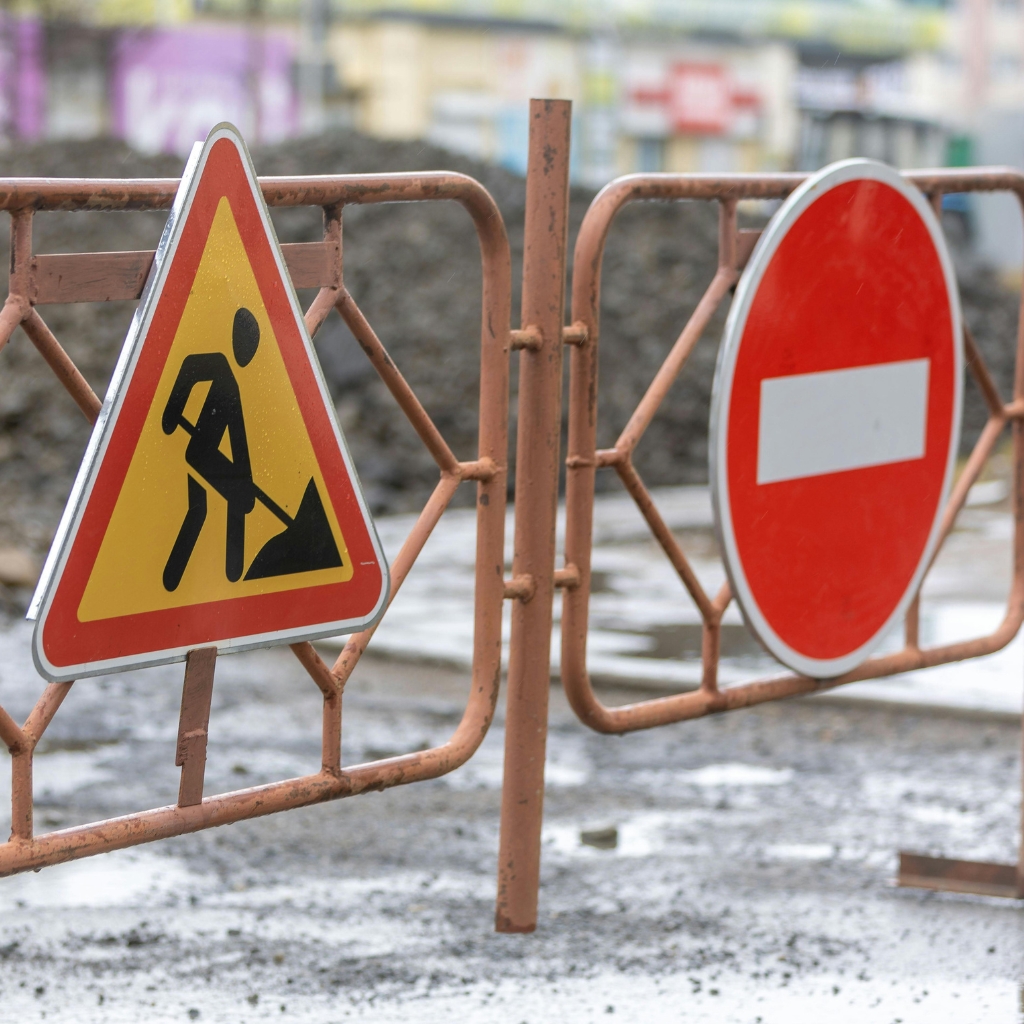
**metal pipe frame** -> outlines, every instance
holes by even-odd
[[[439,466],[440,479],[391,567],[392,601],[461,482],[476,481],[477,524],[472,682],[463,716],[453,735],[442,746],[346,768],[341,767],[342,696],[346,683],[373,635],[373,629],[352,635],[333,666],[328,668],[309,642],[293,644],[290,648],[323,694],[322,765],[316,774],[203,798],[202,777],[213,658],[190,654],[185,688],[179,746],[183,793],[177,804],[37,836],[33,832],[32,761],[37,744],[73,683],[49,684],[22,726],[0,706],[0,738],[12,754],[12,836],[0,849],[0,876],[293,808],[438,777],[462,765],[477,749],[492,722],[500,685],[509,390],[511,259],[505,226],[493,198],[479,182],[461,174],[436,172],[259,179],[264,197],[271,207],[320,206],[324,212],[324,241],[282,246],[294,286],[320,289],[304,317],[312,335],[336,307]],[[342,210],[345,205],[452,200],[466,208],[476,228],[482,257],[481,369],[478,455],[474,461],[458,461],[345,288],[342,273]],[[50,303],[139,299],[153,260],[153,252],[34,255],[32,251],[32,219],[34,211],[169,210],[179,180],[26,179],[0,179],[0,208],[11,213],[12,248],[8,298],[0,311],[0,349],[20,324],[90,422],[97,418],[101,403],[34,307]]]
[[[720,689],[718,683],[721,621],[733,597],[727,582],[713,599],[704,590],[633,463],[633,451],[718,307],[736,282],[757,239],[757,232],[736,231],[736,203],[742,199],[782,199],[806,179],[802,174],[724,175],[644,174],[615,179],[595,198],[581,225],[575,248],[571,320],[582,328],[586,339],[571,352],[564,565],[579,583],[563,591],[561,678],[569,702],[581,721],[600,733],[619,734],[786,698],[828,690],[850,683],[987,655],[1007,646],[1024,620],[1024,315],[1019,319],[1013,400],[1004,403],[969,331],[965,330],[966,361],[989,410],[989,419],[950,494],[942,516],[938,552],[1005,427],[1011,425],[1013,450],[1012,502],[1014,519],[1013,578],[1004,618],[994,633],[967,641],[922,650],[918,639],[919,595],[915,597],[905,618],[905,647],[899,652],[872,658],[839,678],[817,680],[793,673]],[[605,243],[613,218],[629,202],[688,200],[717,201],[720,217],[718,266],[713,279],[612,449],[597,450],[597,389],[601,270]],[[588,674],[586,658],[591,570],[593,513],[596,471],[604,467],[614,468],[644,517],[700,613],[703,625],[701,685],[696,690],[609,708],[597,698]],[[1024,840],[1017,865],[996,865],[901,854],[900,884],[1024,898]],[[904,175],[940,208],[943,193],[1010,191],[1024,207],[1024,175],[1004,167],[908,172]]]
[[[717,680],[721,618],[733,598],[727,583],[713,599],[706,593],[633,464],[633,451],[719,306],[735,284],[752,246],[736,228],[736,202],[746,198],[785,198],[806,176],[783,174],[719,176],[654,174],[629,176],[612,182],[599,194],[585,216],[576,243],[572,295],[572,320],[586,327],[587,340],[571,352],[567,470],[565,564],[578,574],[580,585],[564,591],[562,626],[562,681],[570,703],[582,721],[599,732],[622,733],[888,675],[994,653],[1014,638],[1024,618],[1024,479],[1020,471],[1020,421],[1024,413],[1024,381],[1022,377],[1024,334],[1018,329],[1017,375],[1013,402],[1004,404],[969,332],[965,331],[967,363],[989,408],[989,420],[950,495],[941,523],[940,547],[1007,423],[1012,423],[1015,455],[1013,488],[1015,533],[1013,582],[1005,618],[996,631],[978,639],[922,650],[917,643],[917,605],[908,616],[908,642],[901,652],[873,658],[839,678],[819,680],[792,674],[720,689]],[[713,279],[612,449],[597,450],[597,389],[601,268],[604,246],[613,218],[629,201],[700,199],[718,201],[720,214],[719,261]],[[602,467],[614,468],[668,557],[701,615],[704,630],[702,683],[697,690],[615,708],[604,706],[594,693],[586,667],[595,472]],[[1011,191],[1024,203],[1024,175],[1001,169],[968,171],[907,172],[908,179],[930,196],[967,191]]]

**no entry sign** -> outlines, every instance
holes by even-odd
[[[765,231],[739,283],[720,351],[711,413],[710,472],[717,530],[732,588],[748,624],[771,653],[794,670],[820,679],[840,675],[861,663],[906,610],[932,557],[958,445],[962,383],[962,344],[959,303],[953,270],[937,220],[923,196],[890,167],[870,161],[850,160],[823,169],[792,194]]]

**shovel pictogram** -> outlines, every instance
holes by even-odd
[[[343,563],[314,479],[310,478],[295,517],[291,517],[256,486],[257,498],[286,525],[284,530],[267,541],[254,558],[244,578],[250,580],[328,568],[340,567]]]

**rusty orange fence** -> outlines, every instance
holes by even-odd
[[[260,179],[269,206],[321,206],[325,225],[323,241],[282,247],[294,285],[320,289],[305,318],[312,334],[336,307],[440,468],[440,480],[392,567],[392,599],[462,481],[477,482],[477,536],[472,684],[463,719],[448,743],[436,748],[343,769],[341,762],[341,712],[344,687],[374,631],[353,635],[331,669],[306,642],[291,647],[324,696],[322,768],[318,774],[225,794],[203,797],[209,703],[216,657],[210,648],[190,653],[185,674],[178,755],[182,778],[178,804],[36,837],[32,820],[32,752],[73,684],[50,684],[22,726],[0,708],[0,736],[13,754],[12,838],[0,848],[0,876],[259,815],[439,776],[460,766],[475,752],[493,719],[501,676],[501,602],[512,600],[496,925],[504,933],[536,928],[554,596],[563,590],[561,676],[570,703],[582,721],[599,732],[622,733],[992,653],[1012,640],[1024,619],[1024,358],[1024,335],[1019,333],[1014,395],[1004,401],[969,334],[965,337],[968,365],[989,410],[989,420],[952,491],[940,528],[944,539],[1005,428],[1013,429],[1014,580],[1003,623],[990,636],[936,648],[920,647],[916,598],[907,615],[903,650],[871,659],[839,679],[819,680],[788,674],[725,688],[718,687],[720,630],[731,592],[708,595],[633,464],[634,450],[717,308],[726,301],[758,237],[737,227],[737,203],[745,199],[783,199],[804,180],[804,175],[634,175],[611,182],[593,202],[577,236],[569,322],[565,323],[571,105],[564,101],[531,101],[521,327],[510,331],[511,271],[506,230],[494,202],[480,184],[460,174],[434,173]],[[483,266],[479,451],[474,461],[458,461],[343,285],[342,210],[349,204],[453,200],[465,206],[478,230]],[[685,200],[716,202],[720,218],[718,270],[613,448],[596,449],[601,267],[605,241],[616,213],[629,202]],[[600,468],[617,472],[703,619],[702,680],[697,690],[614,708],[601,704],[590,682],[586,660],[595,480]],[[19,324],[89,419],[95,420],[101,404],[37,311],[47,303],[113,301],[140,297],[154,253],[33,254],[32,218],[35,211],[169,209],[177,180],[0,180],[0,205],[12,218],[11,290],[0,314],[0,347]],[[1024,851],[1020,866],[903,856],[900,877],[905,884],[1024,897]],[[1006,169],[909,172],[907,177],[938,206],[946,192],[1007,191],[1024,201],[1024,176]],[[520,351],[514,559],[509,579],[504,564],[509,356]],[[570,346],[565,543],[561,567],[557,567],[556,523],[562,450],[563,352]]]
[[[600,732],[621,733],[903,672],[989,654],[1007,645],[1024,619],[1024,519],[1016,513],[1014,580],[1003,622],[991,636],[924,650],[918,643],[918,599],[907,614],[904,650],[869,660],[845,675],[824,681],[791,674],[719,690],[717,677],[722,616],[733,598],[727,583],[714,597],[706,593],[633,464],[633,452],[711,319],[735,284],[761,232],[737,229],[736,203],[746,198],[784,199],[806,176],[785,174],[722,177],[660,174],[634,175],[614,181],[595,199],[582,224],[576,244],[571,318],[585,329],[588,341],[575,349],[571,358],[567,469],[565,561],[580,584],[565,595],[563,615],[562,676],[568,699],[583,722]],[[601,257],[612,219],[629,202],[687,200],[715,201],[719,209],[719,248],[717,272],[612,449],[596,449]],[[585,643],[587,628],[595,476],[599,468],[615,469],[702,618],[702,680],[698,690],[615,709],[606,708],[596,697],[587,676]],[[951,493],[940,526],[940,544],[947,537],[968,494],[1008,424],[1013,424],[1015,509],[1021,497],[1019,424],[1024,414],[1024,382],[1021,378],[1024,333],[1018,336],[1018,377],[1012,402],[1005,404],[968,329],[964,331],[968,366],[989,410],[989,419]],[[907,177],[939,206],[943,193],[978,191],[1012,191],[1024,200],[1024,175],[980,170],[909,173]]]
[[[970,491],[1008,424],[1014,437],[1012,495],[1015,521],[1013,582],[1003,622],[991,635],[934,648],[921,648],[918,633],[919,598],[915,596],[905,620],[905,643],[902,651],[872,658],[841,677],[823,680],[788,673],[721,689],[718,684],[721,622],[733,596],[727,582],[715,595],[707,594],[632,461],[636,447],[719,306],[728,299],[760,234],[737,228],[737,203],[746,199],[783,199],[807,178],[801,174],[700,175],[634,174],[609,183],[594,200],[583,220],[575,244],[570,322],[561,339],[571,344],[566,469],[566,531],[562,566],[535,558],[531,568],[530,601],[546,600],[545,616],[536,608],[533,621],[548,634],[533,633],[529,647],[537,675],[527,682],[510,673],[497,923],[501,931],[529,931],[536,927],[547,703],[540,691],[546,678],[552,580],[562,585],[561,678],[568,701],[582,722],[599,732],[618,734],[834,688],[849,683],[986,655],[1010,643],[1024,620],[1024,437],[1024,334],[1019,329],[1014,394],[1008,403],[1002,398],[969,331],[964,331],[968,366],[987,406],[990,417],[950,495],[940,526],[940,547]],[[718,265],[713,278],[617,440],[611,449],[596,448],[598,417],[597,390],[602,256],[614,216],[630,202],[700,200],[716,203],[719,213]],[[614,708],[605,706],[593,691],[586,660],[596,474],[601,469],[614,469],[673,567],[702,620],[702,680],[697,690]],[[521,419],[517,460],[547,474],[543,504],[530,500],[527,512],[517,492],[516,546],[546,559],[554,529],[554,489],[558,480],[550,449],[560,442],[558,398],[562,379],[561,360],[553,353],[544,362],[537,388],[550,395],[546,425],[529,425],[544,446],[543,454],[526,446]],[[1004,865],[902,854],[900,880],[903,884],[1016,897],[1024,896],[1024,842],[1019,865]],[[943,194],[981,191],[1014,193],[1024,203],[1024,175],[1003,168],[909,172],[906,176],[940,209]],[[538,278],[548,284],[546,309],[561,309],[565,267],[549,263]],[[547,260],[563,257],[556,239],[563,227],[553,220]],[[543,143],[540,132],[531,137],[531,168]],[[544,339],[558,337],[555,328],[545,328]],[[520,403],[532,398],[520,388]],[[518,651],[513,633],[511,657]],[[521,691],[529,698],[513,702]]]
[[[505,521],[511,264],[505,226],[491,196],[477,181],[455,173],[424,173],[260,179],[263,194],[270,207],[320,206],[325,216],[323,241],[282,246],[294,287],[319,289],[304,318],[312,335],[336,307],[440,468],[440,479],[391,567],[392,600],[461,483],[476,481],[477,530],[474,643],[471,687],[462,720],[450,739],[442,746],[351,767],[341,767],[342,698],[346,683],[372,637],[373,629],[352,635],[332,668],[327,666],[309,643],[294,643],[292,650],[323,695],[322,766],[317,774],[223,794],[202,796],[216,649],[194,650],[187,656],[176,762],[182,769],[178,804],[36,836],[33,827],[32,763],[36,746],[74,684],[48,684],[25,723],[19,725],[0,706],[0,737],[13,755],[12,836],[0,849],[0,876],[269,813],[437,777],[463,764],[476,751],[492,720],[499,691]],[[476,225],[482,257],[481,388],[477,459],[460,462],[422,406],[343,283],[342,215],[345,205],[442,201],[460,202]],[[35,254],[31,242],[35,211],[110,211],[170,209],[178,180],[0,179],[0,208],[12,215],[9,295],[0,314],[0,348],[19,324],[91,423],[96,421],[102,404],[41,317],[38,307],[50,304],[139,299],[154,258],[154,252]]]
[[[1007,402],[1001,395],[967,326],[963,327],[967,366],[988,409],[988,420],[953,487],[943,513],[933,563],[977,479],[1007,427],[1012,434],[1013,574],[1003,621],[991,635],[926,649],[919,642],[919,591],[906,614],[903,650],[871,658],[839,678],[820,680],[794,674],[780,675],[720,689],[718,675],[722,616],[733,598],[727,582],[713,597],[704,591],[682,548],[666,524],[632,461],[633,451],[718,306],[727,298],[760,234],[737,229],[737,201],[748,198],[784,198],[805,179],[799,174],[748,176],[635,175],[614,181],[595,199],[584,220],[576,243],[571,316],[587,330],[588,342],[572,352],[567,469],[565,562],[581,582],[563,600],[561,674],[567,698],[582,722],[601,732],[620,733],[834,688],[850,683],[987,655],[1009,644],[1024,620],[1024,317],[1019,320],[1013,396]],[[596,450],[597,391],[601,258],[612,219],[627,204],[633,201],[698,199],[717,203],[719,214],[719,254],[716,274],[612,449]],[[596,696],[587,673],[586,652],[595,472],[607,466],[617,473],[697,608],[702,620],[702,680],[697,690],[617,708],[605,707]],[[1016,866],[901,855],[900,884],[1016,897],[1024,896],[1024,841]],[[1024,204],[1024,175],[1003,168],[909,172],[905,176],[929,198],[938,214],[945,193],[1010,192]]]

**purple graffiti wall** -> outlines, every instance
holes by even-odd
[[[144,152],[171,152],[186,156],[194,141],[204,138],[210,128],[224,119],[237,125],[251,144],[276,142],[296,134],[298,127],[298,110],[292,70],[295,48],[293,37],[282,30],[228,25],[196,25],[182,27],[124,31],[115,42],[111,72],[111,102],[114,133]]]
[[[15,42],[16,71],[14,123],[18,137],[28,140],[37,140],[43,132],[45,94],[45,78],[43,52],[43,28],[41,20],[35,17],[23,17],[14,20],[12,28]]]
[[[0,136],[8,139],[19,138],[28,141],[38,140],[44,133],[46,87],[43,48],[43,24],[37,16],[15,16],[0,10]]]

